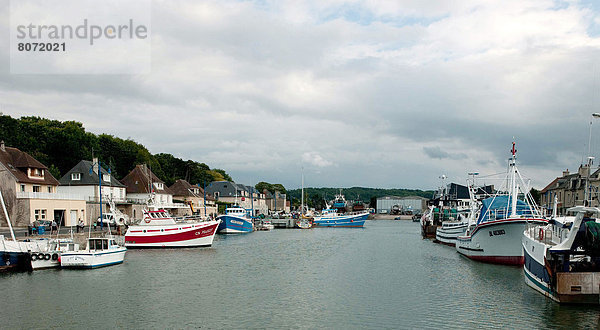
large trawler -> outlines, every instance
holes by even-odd
[[[158,209],[154,210],[144,210],[143,219],[137,224],[129,227],[125,236],[125,246],[129,248],[173,248],[196,247],[206,247],[211,246],[217,229],[219,225],[220,220],[200,221],[195,220],[181,221],[176,221],[165,209]]]
[[[516,166],[516,152],[514,141],[511,151],[512,155],[509,163],[508,184],[508,193],[503,195],[499,193],[482,201],[482,205],[477,218],[473,218],[465,234],[457,237],[456,244],[457,251],[468,258],[479,261],[492,263],[512,265],[522,265],[524,261],[521,237],[527,223],[544,224],[548,222],[540,213],[528,190],[523,188],[528,186],[523,180]],[[524,201],[518,198],[520,189],[523,189]]]
[[[221,234],[236,234],[249,233],[254,231],[254,225],[252,219],[249,214],[247,210],[239,206],[234,206],[225,209],[225,214],[217,217],[217,220],[221,222],[218,227],[218,232]]]

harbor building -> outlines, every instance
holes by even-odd
[[[438,188],[429,204],[437,206],[440,205],[444,205],[454,207],[462,207],[467,208],[469,207],[470,199],[469,189],[467,186],[455,183],[450,183],[444,187]],[[481,187],[477,187],[475,191],[475,199],[481,200],[495,193],[494,185],[486,185]]]
[[[86,203],[83,197],[66,193],[58,193],[59,182],[48,170],[46,166],[27,153],[16,148],[6,147],[3,141],[0,141],[0,187],[11,222],[14,226],[27,226],[37,220],[54,221],[63,226],[71,226],[76,225],[79,219],[86,220]],[[8,226],[4,212],[0,212],[0,226]]]
[[[389,214],[397,208],[399,210],[417,212],[421,212],[427,208],[427,203],[429,199],[419,196],[408,196],[404,197],[394,196],[385,196],[377,198],[376,203],[376,212],[380,214]]]
[[[214,198],[207,194],[205,200],[205,194],[203,189],[196,185],[191,184],[185,180],[179,179],[168,189],[173,193],[173,201],[184,203],[190,206],[190,211],[191,211],[203,217],[212,214],[216,214],[217,210]]]
[[[540,191],[540,203],[541,207],[546,214],[552,214],[555,201],[557,202],[557,215],[564,215],[568,208],[579,205],[584,205],[585,199],[586,182],[589,174],[589,189],[591,196],[591,201],[590,206],[595,207],[599,207],[600,177],[600,169],[597,169],[591,173],[592,168],[586,164],[580,166],[577,172],[571,174],[568,169],[562,172],[562,176],[556,178]]]
[[[288,199],[287,194],[284,194],[278,191],[272,193],[265,189],[263,193],[265,196],[266,202],[269,212],[273,213],[278,212],[290,213],[290,203]]]

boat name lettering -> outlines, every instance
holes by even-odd
[[[243,222],[234,220],[231,220],[230,222],[235,224],[242,225],[243,225]]]
[[[503,235],[505,234],[505,230],[502,229],[500,230],[489,231],[489,236],[496,236]]]

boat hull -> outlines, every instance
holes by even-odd
[[[219,224],[219,221],[209,221],[203,223],[166,225],[156,226],[130,226],[125,236],[125,247],[130,248],[175,248],[198,247],[207,247],[212,245],[215,234]]]
[[[2,251],[0,254],[0,272],[10,272],[27,271],[31,271],[31,265],[28,252],[18,252]]]
[[[326,216],[315,218],[313,224],[317,227],[353,227],[351,228],[359,227],[363,227],[365,222],[368,217],[368,213],[361,213],[363,214],[351,215],[344,215],[330,216]]]
[[[120,248],[115,250],[94,252],[96,251],[83,251],[63,253],[60,259],[62,268],[98,268],[123,263],[127,249],[125,248]]]
[[[548,222],[543,219],[537,219],[515,218],[487,222],[479,224],[469,235],[458,236],[456,242],[456,248],[459,253],[471,259],[483,262],[518,266],[523,265],[524,259],[522,245],[522,235],[527,222],[545,224]]]
[[[221,220],[221,222],[218,227],[218,233],[223,234],[238,234],[249,233],[253,231],[254,227],[251,221],[247,218],[230,215],[221,215],[216,219]]]
[[[60,268],[60,253],[56,251],[52,251],[54,252],[50,252],[32,253],[30,254],[31,266],[32,270],[48,269],[53,268]]]
[[[437,227],[436,232],[436,240],[441,243],[448,245],[455,246],[456,242],[458,236],[464,235],[465,232],[468,226],[468,223],[459,223],[455,225],[445,226],[444,225]]]
[[[552,279],[547,267],[545,258],[549,245],[529,236],[525,231],[522,238],[522,247],[524,254],[524,262],[523,269],[526,284],[543,295],[559,303],[576,304],[600,304],[600,273],[596,272],[559,272],[554,275],[555,279]],[[573,291],[573,287],[579,288]]]

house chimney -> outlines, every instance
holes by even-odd
[[[564,177],[569,175],[570,174],[568,169],[567,168],[564,172],[563,170],[562,176]]]
[[[97,157],[94,157],[92,163],[93,161],[93,172],[97,174],[98,172],[98,161],[99,161]]]
[[[0,140],[0,149],[3,151],[5,151],[5,143],[3,139],[1,142]]]

